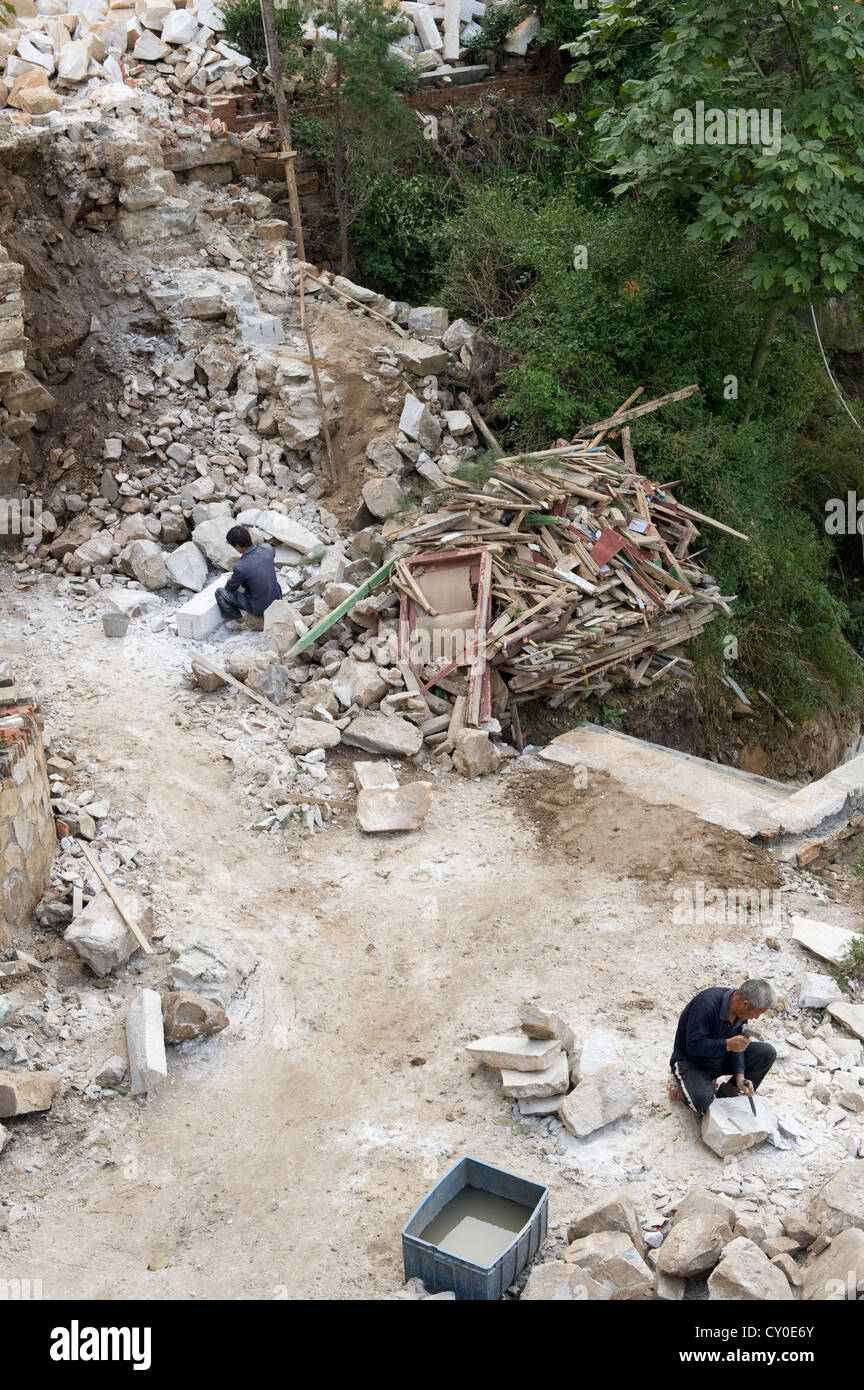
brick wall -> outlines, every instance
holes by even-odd
[[[38,902],[47,884],[56,838],[41,734],[31,706],[3,696],[5,692],[0,687],[0,949],[8,949],[12,943],[12,930],[21,925]]]

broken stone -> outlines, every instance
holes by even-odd
[[[127,1070],[125,1060],[120,1055],[114,1055],[103,1064],[95,1078],[96,1083],[104,1087],[109,1087],[123,1084]]]
[[[264,645],[269,647],[280,655],[284,655],[294,647],[299,639],[308,629],[297,607],[284,598],[269,605],[264,614]]]
[[[789,1254],[779,1254],[772,1258],[771,1263],[781,1270],[794,1290],[800,1289],[803,1283],[801,1274],[795,1261]]]
[[[419,728],[399,715],[386,715],[379,712],[367,712],[356,717],[343,732],[342,741],[349,746],[361,748],[365,751],[397,757],[413,756],[420,752],[423,744],[423,735]]]
[[[398,482],[394,477],[374,477],[364,484],[362,491],[363,500],[369,512],[378,519],[383,519],[400,509],[404,500],[402,490]]]
[[[864,1041],[864,1005],[847,1003],[829,1003],[828,1008],[828,1013],[851,1032],[860,1040]]]
[[[786,1235],[795,1241],[798,1247],[805,1249],[812,1245],[819,1233],[818,1225],[808,1219],[803,1210],[796,1207],[787,1209],[781,1216],[781,1224]]]
[[[168,554],[164,562],[168,577],[179,587],[199,592],[206,587],[208,576],[208,568],[206,560],[200,549],[191,541],[187,541]]]
[[[613,1034],[603,1029],[595,1029],[590,1032],[581,1049],[579,1061],[579,1077],[584,1079],[605,1068],[620,1065],[621,1059],[619,1039]]]
[[[187,927],[175,936],[172,950],[176,955],[171,971],[171,983],[174,990],[181,991],[188,990],[219,1002],[225,1006],[255,965],[255,956],[251,949],[226,932],[213,925],[198,927]]]
[[[803,1296],[804,1301],[840,1301],[859,1298],[864,1280],[864,1230],[849,1228],[838,1234],[825,1251],[809,1260],[802,1270]]]
[[[330,749],[341,743],[341,732],[335,724],[321,720],[298,717],[295,722],[287,741],[287,750],[293,754],[307,754],[317,748]]]
[[[0,1153],[2,1153],[12,1136],[9,1130],[8,1130],[2,1125],[0,1125]]]
[[[154,541],[137,540],[132,542],[128,550],[128,563],[133,576],[149,589],[157,589],[165,586],[168,582],[168,574],[165,561],[165,556],[160,545]]]
[[[773,1261],[779,1255],[790,1254],[799,1248],[796,1241],[786,1236],[768,1236],[761,1243],[761,1248],[768,1258]]]
[[[108,894],[103,890],[98,893],[78,915],[64,933],[64,940],[72,946],[98,977],[102,978],[127,961],[139,948],[139,943],[124,921]],[[115,886],[115,890],[126,914],[146,936],[153,925],[153,911],[148,902],[129,889]]]
[[[521,1115],[528,1116],[548,1116],[556,1114],[559,1107],[566,1095],[566,1091],[561,1091],[548,1096],[536,1097],[523,1097],[518,1100],[518,1108]],[[526,1074],[541,1078],[544,1073]],[[518,1073],[511,1074],[519,1077]],[[502,1071],[502,1079],[505,1072]]]
[[[539,1071],[524,1072],[510,1068],[502,1068],[500,1074],[504,1095],[512,1099],[540,1099],[557,1096],[561,1099],[565,1094],[569,1080],[567,1055],[560,1051],[545,1068]]]
[[[616,1067],[606,1067],[580,1083],[561,1105],[559,1115],[567,1130],[576,1137],[583,1138],[629,1113],[636,1097],[628,1080]]]
[[[791,918],[792,928],[792,939],[806,949],[835,965],[839,965],[854,938],[854,934],[842,928],[798,915]]]
[[[416,440],[431,453],[437,450],[441,437],[441,426],[425,405],[415,396],[409,393],[406,397],[399,423],[400,430],[410,439]]]
[[[529,1002],[524,1002],[519,1006],[518,1014],[523,1032],[529,1037],[538,1038],[557,1038],[562,1048],[569,1052],[574,1044],[573,1031],[567,1023],[556,1014],[545,1010]]]
[[[224,686],[226,683],[223,677],[214,670],[204,664],[196,658],[192,658],[191,663],[192,672],[196,682],[200,689],[207,693],[212,693]]]
[[[378,762],[358,761],[353,763],[354,778],[360,791],[388,790],[396,790],[399,786],[398,780],[387,762]]]
[[[0,1070],[0,1119],[49,1109],[57,1090],[61,1083],[61,1076],[48,1071],[34,1072]]]
[[[737,1237],[726,1246],[721,1259],[708,1279],[709,1297],[715,1301],[791,1301],[794,1296],[785,1275],[774,1265],[754,1242],[744,1237]]]
[[[800,987],[799,1000],[802,1007],[813,1008],[823,1008],[832,1003],[842,999],[842,992],[836,982],[831,977],[820,974],[808,974]]]
[[[230,515],[220,519],[214,518],[204,521],[195,526],[192,533],[192,539],[214,567],[227,571],[232,569],[239,556],[237,552],[228,543],[225,538],[231,523]]]
[[[657,1268],[667,1274],[682,1278],[699,1277],[708,1273],[717,1264],[723,1248],[732,1241],[732,1231],[727,1221],[710,1213],[700,1213],[686,1217],[676,1222],[664,1241],[659,1254]]]
[[[405,370],[418,376],[435,376],[446,371],[448,363],[448,354],[446,350],[433,344],[413,338],[401,339],[394,348],[395,353]],[[414,435],[428,448],[423,439]],[[440,441],[440,426],[438,426],[438,433]]]
[[[820,1190],[813,1205],[812,1212],[813,1221],[817,1224],[823,1235],[833,1237],[849,1227],[864,1228],[864,1162],[852,1161],[837,1171]]]
[[[416,830],[422,824],[431,805],[433,790],[433,783],[416,781],[393,790],[361,790],[358,795],[357,806],[357,817],[361,830],[367,833],[387,833]]]
[[[692,1216],[705,1214],[714,1216],[733,1228],[735,1221],[735,1213],[734,1204],[728,1197],[710,1192],[705,1188],[697,1187],[689,1191],[678,1205],[673,1218],[673,1225]]]
[[[126,1030],[131,1090],[133,1095],[148,1093],[168,1076],[164,1041],[161,1004],[158,993],[151,989],[141,989],[130,1004],[126,1016]]]
[[[453,759],[454,765],[461,775],[469,779],[490,774],[498,768],[500,761],[500,755],[488,732],[478,729],[466,728],[461,730],[457,736]]]
[[[617,1231],[606,1231],[587,1235],[568,1245],[564,1257],[565,1262],[579,1265],[587,1270],[594,1279],[611,1287],[613,1300],[648,1298],[653,1291],[654,1279],[651,1271],[634,1246],[628,1235]]]
[[[162,1001],[162,1014],[165,1041],[173,1045],[196,1039],[209,1037],[228,1027],[228,1018],[222,1005],[216,1001],[190,991],[171,991],[164,995]]]
[[[561,1261],[551,1261],[534,1266],[520,1296],[520,1301],[608,1301],[612,1295],[608,1286],[593,1279],[586,1269]]]
[[[538,1072],[548,1067],[560,1051],[560,1045],[557,1039],[533,1039],[520,1035],[490,1035],[477,1040],[465,1047],[472,1059],[491,1067],[511,1069],[520,1072]]]
[[[334,680],[340,686],[347,686],[350,693],[350,702],[363,710],[378,702],[390,691],[390,685],[384,678],[378,666],[373,661],[358,661],[349,656],[342,661]]]
[[[583,1210],[568,1223],[567,1238],[569,1244],[587,1235],[605,1231],[617,1231],[628,1235],[637,1251],[643,1249],[643,1238],[640,1221],[635,1206],[627,1194],[622,1191],[614,1191],[605,1195]]]
[[[756,1116],[752,1114],[748,1097],[744,1096],[714,1099],[703,1119],[701,1129],[703,1142],[721,1158],[740,1152],[766,1140],[777,1128],[776,1117],[759,1097],[755,1096]]]

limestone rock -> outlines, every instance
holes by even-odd
[[[189,44],[194,40],[199,28],[196,15],[188,9],[174,9],[165,18],[161,31],[162,42],[168,44]]]
[[[128,564],[134,577],[149,589],[157,589],[165,586],[168,582],[168,572],[166,568],[165,555],[160,545],[154,541],[138,540],[132,542],[128,551]]]
[[[215,926],[187,927],[175,935],[171,950],[175,957],[171,971],[171,983],[174,990],[181,991],[188,990],[227,1005],[230,999],[255,967],[256,961],[253,951],[233,935]]]
[[[404,463],[401,455],[392,443],[387,438],[374,438],[366,447],[366,457],[377,466],[386,472],[392,474],[401,473]]]
[[[363,710],[378,702],[392,689],[378,667],[373,661],[358,661],[349,656],[343,660],[334,681],[339,685],[346,685],[350,691],[351,702]]]
[[[562,1261],[551,1261],[535,1265],[520,1296],[520,1301],[608,1301],[613,1295],[608,1286],[593,1279],[585,1268]]]
[[[828,1013],[851,1032],[859,1039],[864,1041],[864,1005],[847,1003],[829,1003],[828,1008]]]
[[[500,1074],[504,1096],[513,1099],[541,1099],[558,1096],[560,1104],[564,1097],[569,1081],[569,1072],[567,1054],[559,1051],[542,1070],[525,1072],[510,1068],[502,1068]]]
[[[202,552],[193,541],[187,541],[165,557],[165,566],[169,579],[179,587],[197,592],[206,587],[208,576],[207,562]]]
[[[837,1235],[826,1250],[809,1260],[802,1271],[804,1301],[838,1301],[855,1297],[857,1288],[859,1300],[864,1284],[864,1230],[849,1228]]]
[[[165,1040],[172,1045],[196,1039],[209,1037],[228,1027],[228,1018],[223,1007],[219,1002],[190,991],[171,991],[164,995],[162,1001],[162,1014]]]
[[[786,1235],[795,1241],[798,1247],[805,1249],[812,1245],[819,1233],[819,1227],[815,1221],[811,1221],[801,1209],[796,1207],[790,1207],[781,1215],[781,1224]]]
[[[193,528],[192,540],[214,567],[227,571],[232,569],[239,556],[237,551],[224,539],[231,524],[230,516],[223,519],[211,518],[200,523]]]
[[[49,86],[47,74],[44,70],[35,68],[19,74],[12,83],[7,100],[9,106],[32,116],[44,115],[51,111],[59,110],[61,106],[61,99]]]
[[[2,1153],[12,1136],[9,1130],[2,1125],[0,1125],[0,1153]],[[4,94],[0,91],[0,98]],[[0,86],[5,85],[0,82]]]
[[[713,1216],[733,1227],[735,1223],[735,1208],[731,1199],[723,1195],[710,1192],[705,1188],[697,1187],[690,1190],[678,1205],[673,1216],[673,1225],[692,1216],[705,1214]]]
[[[604,1068],[620,1066],[621,1056],[619,1039],[615,1035],[604,1029],[593,1029],[588,1035],[581,1049],[579,1061],[579,1075],[582,1080],[595,1074]]]
[[[415,440],[432,454],[441,442],[441,426],[425,404],[410,392],[405,399],[399,423],[400,430],[410,439]]]
[[[853,933],[842,928],[798,915],[794,915],[791,920],[792,926],[792,939],[816,955],[835,965],[839,965],[854,937]]]
[[[567,1130],[576,1137],[583,1138],[629,1113],[635,1099],[633,1089],[626,1077],[617,1068],[609,1067],[601,1070],[591,1077],[582,1081],[560,1106],[559,1115]]]
[[[196,682],[200,689],[207,693],[212,693],[224,686],[226,683],[223,677],[197,659],[192,657],[191,664],[192,672]]]
[[[518,1013],[522,1030],[527,1036],[535,1038],[557,1038],[562,1048],[569,1052],[574,1044],[573,1028],[557,1015],[527,1001],[520,1005]]]
[[[469,779],[490,774],[496,770],[500,762],[500,754],[492,742],[488,732],[473,728],[466,728],[461,730],[457,736],[453,759],[454,765],[461,775]]]
[[[481,1038],[466,1046],[466,1050],[473,1060],[495,1068],[507,1068],[520,1072],[537,1072],[545,1069],[560,1050],[560,1045],[556,1039],[531,1039],[522,1034],[514,1035],[492,1035]]]
[[[396,715],[386,715],[379,712],[367,712],[356,717],[343,732],[342,739],[345,744],[371,752],[397,757],[406,757],[418,754],[423,746],[423,736],[419,728],[403,717]]]
[[[832,1003],[842,1000],[842,992],[836,981],[829,976],[814,973],[806,976],[801,986],[799,994],[799,1001],[802,1007],[813,1008],[823,1008]]]
[[[403,492],[398,482],[393,476],[371,478],[362,488],[363,501],[371,514],[378,519],[382,519],[399,510],[403,502]]]
[[[657,1267],[663,1273],[683,1278],[704,1276],[717,1264],[724,1246],[732,1241],[732,1232],[728,1222],[710,1213],[701,1213],[686,1217],[675,1223],[660,1249]]]
[[[703,1119],[701,1130],[703,1142],[721,1158],[738,1153],[766,1140],[777,1128],[776,1117],[759,1097],[755,1096],[756,1116],[752,1113],[747,1096],[714,1099]]]
[[[306,754],[317,748],[330,749],[341,743],[341,732],[335,724],[326,721],[299,717],[295,722],[287,741],[287,750],[293,754]]]
[[[842,1167],[826,1182],[815,1199],[812,1210],[812,1218],[825,1236],[833,1237],[849,1227],[864,1228],[864,1162],[853,1160]]]
[[[104,977],[131,957],[139,948],[139,943],[122,919],[107,892],[101,890],[87,905],[65,931],[64,938],[87,963],[98,977]],[[146,936],[153,925],[153,911],[148,902],[129,889],[116,886],[115,890],[125,911]]]
[[[382,762],[354,761],[353,766],[354,777],[358,787],[362,791],[385,790],[396,790],[400,786],[397,779],[386,761]]]
[[[113,1055],[102,1065],[95,1077],[96,1083],[101,1086],[108,1087],[120,1085],[124,1082],[127,1072],[125,1060],[120,1055]]]
[[[641,1225],[635,1206],[625,1191],[621,1190],[608,1193],[581,1211],[568,1223],[567,1234],[568,1244],[585,1236],[604,1231],[615,1231],[623,1233],[629,1237],[638,1252],[644,1247]]]
[[[49,1109],[61,1081],[60,1075],[47,1071],[36,1072],[0,1070],[0,1119]]]
[[[285,599],[274,601],[266,610],[264,616],[264,645],[269,647],[280,655],[285,655],[309,629],[297,607]]]
[[[402,786],[395,790],[361,790],[358,795],[357,806],[357,817],[361,830],[367,833],[383,833],[416,830],[421,826],[431,805],[434,784],[423,781],[417,781]]]
[[[612,1288],[612,1301],[650,1297],[654,1283],[652,1272],[637,1251],[628,1235],[617,1231],[606,1231],[587,1235],[568,1245],[564,1256],[565,1262],[579,1265],[588,1271],[594,1279]]]
[[[726,1246],[721,1259],[708,1279],[709,1296],[712,1301],[792,1301],[794,1295],[785,1276],[753,1242],[743,1237],[737,1237]]]

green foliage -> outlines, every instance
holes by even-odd
[[[331,130],[327,121],[314,114],[300,112],[294,109],[290,117],[293,140],[296,147],[309,153],[313,158],[326,159],[330,155],[332,140]]]
[[[226,25],[225,38],[230,44],[249,57],[253,67],[262,72],[268,67],[265,34],[258,0],[226,0],[220,7]],[[302,57],[302,5],[293,2],[273,8],[278,43],[285,71],[291,73],[300,69]]]
[[[372,181],[363,210],[354,227],[353,242],[363,282],[385,293],[396,284],[402,297],[412,304],[433,302],[439,288],[441,264],[446,261],[450,246],[450,232],[445,219],[446,206],[438,181],[421,169],[405,177],[394,173],[381,174]]]
[[[852,940],[838,967],[829,963],[827,968],[828,972],[845,992],[849,992],[853,984],[858,985],[864,983],[864,936],[856,935]],[[860,855],[853,867],[853,871],[860,877],[862,873]]]
[[[749,284],[770,302],[805,303],[812,297],[844,292],[864,268],[864,105],[855,94],[864,70],[864,8],[854,0],[773,0],[672,0],[667,4],[633,5],[630,0],[603,0],[581,36],[566,47],[578,60],[571,76],[580,81],[617,69],[623,51],[640,42],[651,57],[642,75],[623,81],[596,115],[599,154],[618,181],[614,193],[638,189],[647,198],[674,197],[689,216],[688,235],[729,244],[752,238],[742,269]],[[706,121],[707,138],[722,137],[724,143],[688,143],[683,117],[699,103],[707,110],[767,112],[766,140],[733,144],[727,128]],[[774,114],[781,124],[780,141],[774,144]]]
[[[516,25],[534,11],[530,0],[504,0],[503,4],[493,7],[489,7],[479,20],[480,34],[474,36],[466,45],[468,61],[481,64],[487,51],[500,49],[508,35]]]

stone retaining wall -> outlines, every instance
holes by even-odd
[[[21,925],[40,899],[47,884],[56,840],[42,738],[31,705],[4,696],[0,687],[0,949],[8,949],[12,943],[12,931]]]

